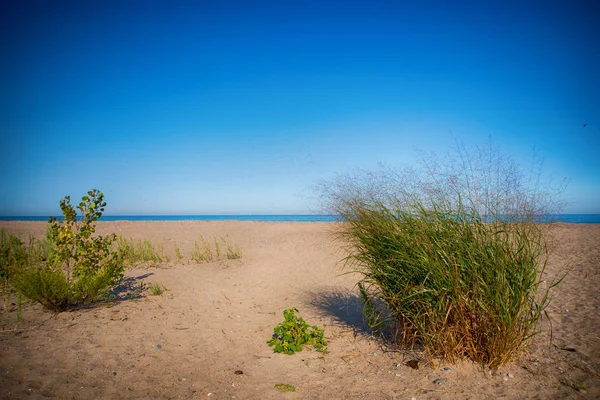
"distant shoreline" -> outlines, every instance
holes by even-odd
[[[336,215],[314,214],[287,214],[283,215],[105,215],[100,218],[99,222],[129,221],[246,221],[269,222],[336,222],[340,221],[340,217]],[[32,222],[39,221],[47,221],[50,216],[0,216],[0,221],[28,221]]]
[[[314,214],[284,214],[282,215],[106,215],[100,218],[99,222],[130,221],[244,221],[267,222],[340,222],[340,217],[336,215]],[[551,216],[552,222],[583,224],[600,224],[600,214],[557,214]],[[50,216],[0,216],[0,221],[47,221]]]

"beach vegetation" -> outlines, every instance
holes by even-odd
[[[549,216],[560,208],[560,185],[542,182],[539,168],[525,173],[511,157],[504,156],[492,145],[468,151],[464,145],[458,144],[449,158],[441,159],[435,155],[423,157],[419,167],[400,169],[384,166],[374,171],[358,171],[340,176],[319,186],[327,207],[340,215],[345,222],[339,225],[338,237],[349,252],[345,261],[352,271],[360,272],[362,278],[357,285],[364,307],[365,319],[374,331],[396,344],[423,349],[428,355],[452,362],[465,358],[495,368],[517,357],[539,330],[539,321],[548,303],[550,290],[562,280],[560,276],[551,278],[546,285],[542,279],[549,252]]]
[[[213,261],[214,257],[212,249],[209,242],[200,234],[200,239],[201,245],[199,245],[197,241],[194,241],[194,250],[191,259],[199,263],[204,262],[209,262]]]
[[[21,240],[17,236],[7,233],[4,229],[0,229],[0,292],[2,295],[4,312],[8,311],[11,298],[14,294],[14,289],[10,286],[9,282],[12,272],[17,266],[25,263],[28,256],[26,247]]]
[[[214,241],[215,251],[217,259],[221,257],[221,250],[220,241],[215,238],[214,237]]]
[[[175,254],[177,261],[181,262],[183,260],[183,256],[180,249],[176,244],[175,246]]]
[[[165,286],[160,283],[155,282],[148,284],[148,289],[152,295],[157,296],[159,296],[163,294],[167,289]]]
[[[117,235],[115,241],[116,249],[123,257],[124,265],[129,266],[144,265],[151,266],[157,266],[164,262],[168,262],[170,258],[164,254],[164,248],[160,245],[155,247],[148,239],[141,239],[135,240],[131,238],[128,239],[121,236],[122,235]]]
[[[321,327],[309,325],[303,318],[296,315],[297,309],[293,308],[287,308],[283,313],[284,317],[284,321],[275,326],[274,333],[267,343],[277,353],[282,353],[290,355],[301,351],[305,345],[312,346],[319,351],[326,352],[327,341],[324,337],[324,332]]]
[[[211,242],[206,239],[201,234],[200,239],[200,245],[196,240],[194,243],[194,249],[191,256],[191,259],[199,263],[206,262],[211,262],[219,259],[223,256],[228,259],[238,259],[242,257],[242,253],[240,248],[230,240],[229,236],[227,235],[218,238],[213,238],[213,246],[211,246]]]
[[[242,257],[242,253],[239,247],[231,242],[228,235],[227,235],[223,238],[222,236],[221,240],[223,243],[225,247],[226,251],[226,258],[229,259],[238,259]]]
[[[278,390],[283,393],[290,392],[296,392],[296,387],[292,385],[288,384],[279,383],[274,385],[274,387]]]
[[[11,285],[12,278],[24,267],[32,263],[40,263],[45,262],[52,257],[54,241],[53,235],[49,225],[45,234],[45,239],[38,240],[33,236],[29,234],[28,246],[16,235],[10,234],[3,229],[0,229],[0,293],[2,297],[5,312],[9,311],[9,306],[12,298],[16,297],[18,319],[21,319],[22,294],[18,289]]]
[[[8,281],[20,293],[54,311],[65,311],[96,299],[123,277],[122,257],[119,252],[114,250],[113,244],[117,237],[113,234],[104,236],[95,234],[95,223],[101,216],[106,205],[103,194],[96,189],[92,189],[84,196],[77,207],[71,205],[69,195],[59,202],[63,216],[63,221],[51,216],[45,240],[39,242],[32,238],[29,247],[13,242],[12,258],[8,263],[9,276]]]

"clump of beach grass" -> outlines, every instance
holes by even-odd
[[[175,243],[175,255],[178,262],[182,262],[184,257],[183,256],[179,247]]]
[[[425,158],[421,168],[400,170],[382,166],[378,171],[362,171],[342,176],[319,187],[330,207],[347,222],[340,225],[339,237],[350,251],[345,261],[364,278],[357,285],[363,302],[366,320],[374,330],[386,333],[386,337],[403,346],[419,346],[430,356],[453,362],[465,358],[495,368],[512,360],[520,354],[539,327],[538,323],[548,303],[550,289],[560,281],[558,277],[548,286],[541,286],[541,279],[548,257],[548,230],[552,224],[539,222],[561,205],[554,199],[559,192],[541,184],[539,176],[530,180],[511,158],[503,156],[494,147],[478,148],[471,154],[461,145],[456,148],[456,157],[447,162],[434,157]]]
[[[163,284],[155,282],[148,284],[148,289],[152,295],[156,296],[160,296],[161,295],[166,291],[168,290]]]
[[[194,243],[194,250],[191,259],[199,263],[204,262],[209,262],[213,261],[214,257],[213,251],[209,241],[208,241],[200,234],[200,239],[201,247],[196,240]]]
[[[169,262],[170,258],[164,254],[164,248],[160,245],[155,247],[148,239],[139,239],[135,241],[131,238],[125,238],[119,234],[116,238],[116,244],[117,250],[123,257],[124,264],[128,266],[133,266],[143,264],[152,266],[156,266],[164,262]]]
[[[242,253],[240,248],[232,242],[228,235],[222,236],[218,238],[213,238],[212,245],[210,241],[206,239],[201,235],[200,238],[200,245],[197,240],[194,243],[194,249],[191,256],[191,259],[199,263],[206,262],[211,262],[219,259],[223,256],[228,259],[238,259],[242,257]]]
[[[232,243],[228,235],[225,235],[225,237],[222,237],[221,240],[223,243],[225,247],[226,251],[225,250],[226,258],[229,259],[238,259],[242,257],[242,253],[240,248],[235,244]]]

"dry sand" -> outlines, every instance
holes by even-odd
[[[228,235],[242,250],[243,258],[198,264],[170,265],[164,267],[127,270],[125,284],[119,288],[119,301],[56,315],[41,309],[38,305],[26,304],[23,310],[24,322],[17,322],[16,310],[0,314],[0,399],[42,398],[75,399],[170,399],[181,398],[220,399],[355,399],[479,399],[502,398],[559,399],[600,398],[600,225],[558,225],[557,246],[546,273],[551,278],[569,266],[570,274],[554,292],[548,313],[553,324],[552,344],[549,325],[546,321],[527,354],[495,375],[467,361],[458,365],[420,365],[418,371],[403,364],[415,354],[387,352],[381,341],[370,335],[363,323],[354,285],[359,277],[344,272],[339,261],[343,255],[331,237],[332,223],[207,222],[189,221],[185,222],[107,222],[98,224],[100,233],[115,232],[127,237],[148,239],[174,256],[175,242],[188,257],[200,233],[206,237]],[[330,343],[328,355],[308,350],[291,356],[273,353],[266,343],[282,318],[282,309],[295,306],[309,323],[322,326]],[[1,222],[0,227],[23,236],[43,234],[45,223]],[[139,292],[139,283],[163,283],[169,290],[159,297]],[[279,382],[296,386],[296,393],[281,393],[273,386]],[[432,379],[444,379],[439,386]]]

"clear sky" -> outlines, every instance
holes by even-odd
[[[594,1],[362,1],[92,1],[0,1],[0,215],[57,215],[59,200],[69,193],[76,200],[93,187],[105,192],[109,214],[282,214],[315,212],[310,185],[356,167],[374,167],[380,162],[395,165],[415,162],[414,149],[443,152],[453,143],[453,134],[468,145],[485,143],[489,138],[518,160],[529,160],[535,150],[544,157],[546,173],[571,179],[566,194],[571,204],[564,212],[600,214],[600,3]]]

